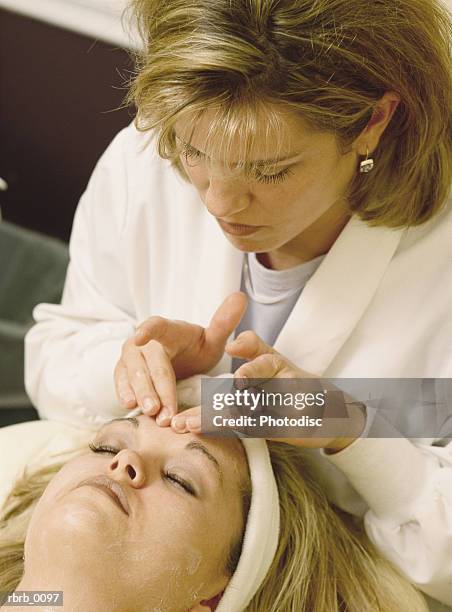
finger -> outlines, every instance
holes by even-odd
[[[228,338],[240,322],[246,310],[248,301],[247,296],[241,292],[234,292],[227,297],[213,315],[208,327],[205,332],[206,341],[208,344],[224,346]]]
[[[234,373],[234,379],[270,379],[278,376],[285,370],[286,364],[280,355],[272,353],[270,354],[269,353],[259,356],[253,360],[240,366]]]
[[[114,375],[114,380],[116,393],[119,400],[122,405],[127,408],[134,408],[137,404],[134,392],[128,380],[127,370],[122,361],[123,360],[119,360],[115,368]]]
[[[138,404],[142,407],[144,413],[150,415],[154,415],[160,410],[160,402],[150,377],[147,364],[140,348],[126,343],[122,359],[127,370],[127,375],[129,383],[133,390]]]
[[[150,377],[160,401],[161,409],[157,417],[157,424],[164,426],[169,425],[172,417],[177,413],[177,402],[176,379],[174,370],[170,360],[163,346],[155,340],[151,340],[142,350],[146,361]]]
[[[192,408],[185,411],[184,412],[186,419],[186,423],[188,430],[192,433],[197,433],[195,434],[201,433],[201,406],[197,406]]]
[[[147,319],[138,326],[134,338],[135,345],[141,346],[153,339],[159,340],[167,332],[169,321],[161,316],[154,316]]]
[[[201,433],[201,407],[197,406],[183,411],[183,412],[173,417],[171,422],[171,426],[174,431],[178,433]]]
[[[231,356],[249,360],[255,359],[261,355],[273,353],[278,354],[271,346],[266,344],[256,333],[250,330],[248,330],[239,334],[235,340],[231,342],[225,347],[225,351]]]

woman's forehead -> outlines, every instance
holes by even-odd
[[[225,470],[226,468],[234,486],[238,483],[241,490],[243,488],[251,487],[251,483],[247,457],[244,447],[239,438],[233,436],[221,437],[203,436],[204,441],[209,440],[211,451],[221,455],[224,460]]]
[[[269,107],[260,111],[240,109],[233,113],[218,109],[208,109],[200,115],[188,114],[178,120],[174,127],[176,137],[184,145],[189,145],[206,156],[232,165],[245,163],[255,166],[273,165],[277,163],[287,163],[303,153],[303,143],[307,143],[312,137],[312,132],[306,122],[293,112],[275,107]]]

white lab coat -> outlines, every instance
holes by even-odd
[[[226,295],[240,288],[243,253],[231,247],[213,217],[207,213],[194,187],[177,175],[168,161],[158,158],[153,143],[143,148],[148,139],[131,125],[118,134],[99,161],[77,209],[70,246],[71,260],[61,305],[39,304],[34,313],[37,323],[26,337],[26,388],[42,417],[89,429],[125,412],[114,397],[113,372],[123,342],[133,333],[136,325],[153,314],[205,325]],[[452,377],[452,205],[445,212],[421,227],[405,231],[374,228],[352,218],[308,282],[274,345],[276,349],[307,372],[332,377]],[[326,457],[322,450],[313,453],[329,495],[340,506],[363,515],[370,539],[426,594],[452,605],[452,444],[444,448],[431,447],[433,440],[359,439],[342,452]],[[226,355],[210,374],[230,371],[230,359]]]

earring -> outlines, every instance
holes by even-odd
[[[369,151],[367,146],[366,148],[366,159],[360,162],[360,173],[367,173],[371,171],[374,167],[374,160],[373,158],[369,158]]]

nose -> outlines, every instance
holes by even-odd
[[[116,480],[130,485],[136,488],[141,487],[145,481],[146,476],[145,467],[142,459],[138,453],[130,449],[122,449],[118,454],[113,457],[109,465],[108,471],[108,475]]]
[[[204,202],[208,211],[214,216],[227,219],[232,217],[249,206],[251,197],[248,187],[244,182],[235,177],[215,177],[211,176],[209,180],[209,185],[205,194],[205,198]]]

